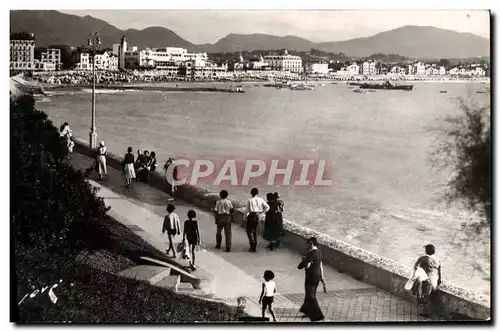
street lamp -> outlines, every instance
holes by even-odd
[[[92,46],[93,53],[92,56],[92,73],[93,77],[92,96],[92,112],[91,125],[89,137],[90,141],[89,147],[93,149],[97,147],[97,135],[95,123],[95,78],[96,80],[95,73],[95,51],[96,45],[101,44],[101,42],[98,31],[93,33],[89,34],[88,43],[89,46]]]

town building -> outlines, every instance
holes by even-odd
[[[359,75],[360,71],[360,67],[358,66],[356,62],[351,63],[346,69],[347,72],[352,75]]]
[[[288,54],[288,50],[284,50],[283,54],[279,55],[266,55],[263,60],[268,63],[271,70],[284,71],[288,72],[299,73],[303,72],[302,60],[301,57]]]
[[[41,62],[44,63],[52,63],[54,64],[56,69],[60,69],[61,67],[62,60],[61,59],[61,51],[62,50],[58,49],[51,48],[46,50],[46,51],[41,53]]]
[[[173,62],[178,68],[181,63],[188,61],[196,61],[200,62],[207,61],[208,57],[207,53],[189,53],[186,49],[174,47],[158,48],[147,48],[143,50],[140,50],[135,46],[124,52],[123,56],[124,58],[124,68],[133,69],[138,68],[165,69],[165,67],[171,68]]]
[[[119,66],[119,62],[118,57],[110,52],[106,51],[96,51],[95,58],[95,69],[97,70],[110,71],[114,71],[118,70]],[[77,65],[76,69],[78,70],[91,71],[93,65],[92,56],[88,53],[80,53],[80,61]]]
[[[35,70],[34,48],[35,50],[35,39],[34,34],[30,33],[13,33],[10,37],[10,69],[21,70]]]
[[[253,58],[249,59],[248,68],[252,70],[264,70],[271,66],[267,63],[261,55],[261,56],[257,58]],[[243,62],[242,60],[241,63]]]
[[[205,62],[193,60],[191,61],[185,61],[179,65],[179,75],[195,80],[198,79],[209,79],[221,77],[225,77],[227,73],[228,67],[226,63],[219,66],[210,62]]]
[[[426,75],[426,69],[425,64],[419,62],[415,64],[414,68],[414,72],[413,74],[418,76],[422,76]]]
[[[439,75],[442,76],[446,75],[446,71],[445,67],[441,66],[439,69]]]
[[[361,69],[361,73],[364,75],[374,75],[378,74],[376,68],[376,62],[374,61],[364,61],[360,69]]]
[[[307,63],[306,66],[306,71],[307,73],[318,74],[327,74],[329,71],[328,63],[324,62],[318,62],[314,63]]]

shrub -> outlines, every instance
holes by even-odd
[[[10,160],[11,164],[10,182],[11,196],[10,206],[11,216],[11,235],[15,260],[18,296],[25,293],[30,285],[41,285],[59,278],[59,274],[65,264],[83,248],[93,249],[106,240],[106,234],[100,231],[102,227],[101,223],[107,211],[103,199],[96,196],[96,191],[86,182],[82,173],[76,170],[69,164],[67,147],[62,143],[57,129],[43,112],[37,111],[34,106],[34,99],[30,96],[22,96],[15,100],[11,100],[10,126],[11,132]]]
[[[432,159],[434,165],[441,169],[451,169],[453,175],[448,182],[445,197],[446,201],[451,202],[456,201],[463,202],[468,209],[478,212],[483,219],[482,224],[491,224],[491,185],[492,181],[491,158],[491,125],[490,106],[480,106],[474,103],[468,104],[460,99],[460,108],[462,112],[458,115],[446,117],[443,126],[440,130],[437,147],[433,150]]]

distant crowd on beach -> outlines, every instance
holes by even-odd
[[[378,81],[382,80],[405,81],[436,81],[440,82],[461,81],[486,81],[490,78],[482,77],[448,76],[422,76],[391,74],[383,75],[354,75],[322,74],[310,74],[306,77],[301,74],[275,71],[271,72],[261,71],[236,72],[227,73],[223,76],[207,77],[199,77],[195,79],[198,82],[221,82],[232,81],[239,82],[246,81],[250,82],[261,81],[286,80],[300,81],[304,80],[313,81]],[[159,82],[191,82],[192,78],[175,74],[167,70],[161,70],[154,69],[150,70],[129,70],[125,72],[113,71],[96,71],[96,84],[150,83]],[[58,72],[50,72],[36,73],[34,80],[51,85],[65,85],[92,84],[92,71],[60,71]]]

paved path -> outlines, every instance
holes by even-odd
[[[245,230],[240,226],[233,224],[232,231],[232,250],[229,254],[223,250],[215,248],[215,237],[216,229],[213,214],[182,201],[175,200],[176,212],[179,216],[182,224],[187,218],[187,211],[191,209],[196,211],[203,250],[196,253],[196,266],[215,276],[215,296],[225,299],[229,303],[236,304],[236,297],[247,296],[247,311],[254,315],[260,316],[258,298],[260,294],[263,272],[268,269],[275,271],[278,292],[274,305],[278,321],[285,322],[309,322],[308,318],[302,318],[298,311],[303,300],[304,271],[296,269],[301,258],[299,254],[285,248],[269,251],[264,240],[260,237],[256,253],[248,252],[249,246]],[[318,301],[325,315],[325,321],[347,322],[354,321],[421,321],[429,319],[417,315],[417,309],[414,304],[341,273],[325,264],[324,273],[328,287],[328,293],[324,294],[318,287]],[[119,221],[136,231],[141,230],[147,234],[146,239],[154,246],[163,252],[167,247],[168,239],[160,233],[169,195],[161,191],[142,183],[134,183],[133,188],[126,188],[121,173],[112,168],[108,168],[108,178],[102,182],[90,181],[92,185],[100,188],[98,195],[104,198],[106,205],[111,207],[110,214]],[[91,166],[92,160],[88,157],[74,152],[72,158],[73,164],[81,170]],[[180,236],[175,239],[180,242]]]

